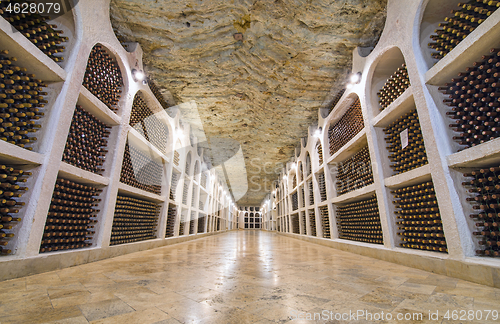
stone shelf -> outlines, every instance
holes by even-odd
[[[366,126],[354,137],[347,143],[328,160],[327,164],[330,164],[343,161],[351,156],[357,152],[361,148],[367,144],[366,133]]]
[[[23,164],[30,164],[39,165],[43,163],[44,158],[43,154],[38,153],[25,149],[13,144],[7,143],[6,141],[0,140],[0,159],[2,163]]]
[[[395,120],[399,118],[403,115],[408,112],[413,108],[415,108],[415,104],[414,104],[412,87],[410,87],[405,90],[405,92],[392,103],[387,108],[382,111],[374,118],[372,122],[374,127],[386,127]]]
[[[425,83],[432,85],[442,85],[458,75],[458,73],[464,71],[466,67],[471,66],[473,62],[479,59],[488,52],[490,48],[497,47],[500,43],[498,36],[500,33],[500,10],[497,10],[481,24],[449,53],[444,57],[425,73]]]
[[[331,203],[338,204],[344,204],[361,200],[369,197],[374,193],[376,188],[375,183],[374,185],[373,183],[369,185],[352,191],[347,193],[340,196],[335,197],[331,199]]]
[[[144,190],[136,188],[126,184],[120,182],[118,186],[118,193],[121,194],[126,194],[134,197],[151,201],[159,203],[165,202],[166,198]]]
[[[103,122],[111,126],[119,125],[121,122],[121,118],[111,110],[88,90],[82,85],[80,91],[77,103],[79,105],[86,111],[90,113]]]
[[[89,171],[84,170],[65,162],[61,162],[59,170],[59,175],[66,179],[80,183],[98,185],[102,185],[106,186],[109,185],[109,179],[107,178]]]
[[[2,49],[8,49],[10,57],[15,57],[19,60],[14,64],[27,68],[28,72],[35,74],[37,79],[40,79],[46,82],[57,82],[64,81],[67,75],[64,69],[46,55],[22,34],[14,29],[8,21],[1,17],[0,18],[0,38],[2,41]]]
[[[397,188],[402,187],[409,186],[431,180],[431,175],[430,166],[431,165],[427,164],[418,168],[399,174],[395,175],[385,179],[384,183],[386,187],[391,188]]]
[[[447,158],[448,165],[451,167],[473,167],[475,168],[479,167],[492,166],[490,165],[500,164],[500,138],[497,138],[481,144],[450,155]]]

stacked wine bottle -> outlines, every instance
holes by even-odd
[[[337,195],[341,195],[368,185],[374,183],[371,163],[368,146],[365,146],[351,157],[340,163],[337,169],[336,183]]]
[[[316,150],[318,155],[319,163],[320,167],[323,163],[323,153],[322,146],[320,142],[318,142],[316,146]]]
[[[392,191],[395,199],[393,202],[396,208],[398,230],[398,234],[403,242],[399,245],[406,248],[443,252],[447,252],[447,246],[443,230],[440,212],[432,180],[416,185],[406,187]]]
[[[330,126],[328,131],[330,156],[334,155],[336,152],[346,144],[364,128],[364,124],[359,97],[355,101],[339,120],[334,124]]]
[[[191,211],[191,216],[189,228],[190,228],[189,233],[190,234],[195,234],[195,229],[196,231],[195,224],[196,213],[195,211]]]
[[[302,233],[300,234],[307,235],[307,226],[305,213],[303,210],[301,213],[300,211],[300,216],[302,224]]]
[[[87,112],[80,106],[76,106],[66,144],[63,154],[62,160],[81,169],[100,174],[104,171],[103,166],[106,153],[107,139],[110,133],[110,127],[100,121],[91,114]]]
[[[92,50],[89,57],[84,77],[83,84],[88,90],[109,108],[114,111],[118,110],[117,104],[120,99],[123,85],[123,81],[120,68],[114,58],[100,45],[95,45]]]
[[[177,206],[173,204],[169,204],[168,207],[167,217],[166,228],[166,232],[165,237],[172,237],[174,236],[174,232],[175,222],[177,214]]]
[[[6,247],[15,235],[11,230],[21,221],[21,218],[17,215],[25,204],[24,202],[18,201],[28,189],[27,187],[23,186],[31,175],[31,172],[26,172],[13,165],[0,165],[0,193],[2,196],[0,203],[0,255],[6,255],[12,253],[12,250]]]
[[[337,207],[337,226],[339,234],[339,238],[344,239],[362,242],[378,244],[383,244],[383,237],[376,195],[371,198]]]
[[[199,200],[199,210],[204,210],[204,202],[201,200]]]
[[[200,176],[200,185],[204,188],[206,188],[207,184],[207,176],[205,172],[202,172]]]
[[[185,205],[187,205],[188,200],[189,188],[189,183],[187,178],[185,176],[184,181],[183,188],[183,192],[182,203]]]
[[[466,198],[472,205],[475,213],[468,216],[474,221],[475,227],[473,234],[478,239],[479,249],[475,250],[477,255],[492,257],[500,257],[500,216],[499,212],[500,208],[500,167],[496,166],[495,167],[478,169],[464,175],[467,181],[462,183],[473,196]]]
[[[395,121],[383,130],[387,136],[385,140],[387,144],[387,148],[390,153],[389,158],[392,163],[391,166],[396,175],[422,166],[428,163],[423,139],[419,122],[418,114],[416,110],[411,111]]]
[[[186,220],[186,215],[187,211],[185,211],[181,213],[181,216],[179,228],[179,236],[184,235],[186,235],[186,225],[188,224]]]
[[[295,174],[292,176],[292,188],[296,188],[297,184],[297,178]]]
[[[161,194],[161,183],[163,171],[163,166],[139,150],[133,147],[130,147],[127,142],[125,149],[120,179],[121,182],[139,189],[147,191],[159,195]],[[140,168],[137,166],[143,166]]]
[[[300,189],[301,195],[301,206],[302,208],[305,207],[305,190],[303,184]]]
[[[205,225],[206,217],[204,216],[200,213],[199,215],[198,222],[198,226],[197,233],[204,233],[205,231]]]
[[[401,96],[410,85],[410,83],[407,69],[404,63],[400,68],[398,68],[394,74],[390,76],[390,77],[384,85],[383,87],[377,94],[379,98],[380,109],[381,111],[385,109],[399,97]]]
[[[292,233],[296,234],[300,234],[299,225],[299,217],[297,213],[295,214],[293,214],[289,217],[291,217]]]
[[[305,177],[309,177],[307,176],[311,175],[312,171],[312,167],[311,160],[309,153],[307,153],[306,158],[306,173]]]
[[[69,40],[68,37],[62,36],[63,32],[62,30],[57,30],[58,26],[54,24],[47,24],[49,17],[39,15],[39,14],[29,12],[32,10],[15,10],[14,4],[20,5],[31,4],[36,5],[36,2],[15,0],[0,1],[0,15],[12,25],[17,30],[23,34],[27,38],[46,55],[54,61],[60,63],[65,59],[61,55],[65,50],[65,46],[61,45]]]
[[[41,80],[35,79],[35,74],[27,74],[27,69],[14,64],[17,60],[15,57],[9,57],[9,50],[0,50],[0,139],[7,142],[29,150],[34,150],[30,145],[38,139],[30,135],[38,130],[41,126],[35,122],[45,114],[39,110],[44,107],[47,102],[43,96],[47,95],[43,88],[47,86]]]
[[[298,209],[298,195],[297,191],[295,192],[291,195],[292,206],[292,210],[294,210],[294,211]]]
[[[448,126],[458,133],[452,138],[465,148],[471,147],[494,139],[500,137],[500,84],[499,80],[500,74],[500,49],[491,49],[489,54],[483,56],[464,72],[458,74],[458,78],[454,78],[444,86],[439,88],[444,94],[449,95],[449,99],[442,100],[445,104],[451,107],[452,111],[445,112],[454,122]]]
[[[329,239],[331,238],[330,227],[329,215],[328,210],[328,206],[320,206],[319,209],[321,219],[323,235],[323,238],[327,238]]]
[[[318,175],[318,184],[320,195],[321,202],[322,201],[326,201],[327,199],[326,184],[324,172],[320,172]]]
[[[311,233],[311,236],[317,236],[316,225],[316,218],[314,209],[310,209],[309,212],[309,217]]]
[[[180,174],[175,172],[172,172],[171,185],[170,183],[169,198],[173,201],[177,200],[176,199],[176,195],[177,187],[180,177]]]
[[[220,218],[217,218],[217,222],[216,225],[217,231],[220,231],[221,229],[221,225]]]
[[[84,248],[92,245],[92,236],[94,233],[94,225],[97,221],[97,217],[98,209],[94,209],[101,200],[99,196],[102,190],[92,186],[80,184],[66,179],[58,178],[56,182],[49,209],[47,216],[44,232],[40,248],[40,253],[53,251]]]
[[[464,39],[491,15],[500,5],[498,1],[484,0],[473,0],[466,3],[458,3],[458,10],[452,10],[451,15],[445,18],[445,22],[439,24],[440,28],[435,30],[435,34],[430,36],[433,42],[429,43],[428,47],[434,51],[431,54],[432,57],[439,60],[445,56],[451,51]]]
[[[307,184],[309,191],[309,205],[314,205],[314,197],[313,184],[312,180],[308,180],[307,183]]]
[[[165,99],[164,98],[155,82],[150,78],[147,79],[148,85],[151,91],[160,104],[165,110],[169,108],[169,106]]]
[[[329,107],[329,113],[328,111],[329,115],[333,110],[337,104],[340,100],[344,93],[345,93],[346,89],[341,89],[337,94],[333,100]]]
[[[142,199],[129,197],[118,195],[117,197],[110,241],[110,245],[124,244],[156,238],[156,230],[161,207],[159,204]]]
[[[176,149],[174,152],[174,156],[173,161],[176,166],[179,166],[180,160],[180,155],[178,151]]]

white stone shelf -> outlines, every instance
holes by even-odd
[[[129,195],[133,197],[147,200],[159,203],[164,202],[165,202],[166,198],[164,196],[160,196],[150,192],[130,186],[121,182],[120,182],[118,186],[118,194],[122,194]]]
[[[92,172],[81,169],[66,162],[61,162],[59,170],[59,174],[66,179],[80,183],[98,185],[102,185],[106,186],[109,185],[109,179],[100,175],[96,174]]]
[[[414,185],[420,183],[431,180],[431,175],[430,164],[425,165],[412,170],[395,175],[385,179],[384,182],[385,186],[389,188],[396,188]]]
[[[79,105],[86,111],[90,113],[103,122],[111,126],[119,125],[121,122],[121,118],[117,114],[112,111],[101,101],[96,97],[86,88],[82,84],[80,92],[77,103]]]
[[[497,10],[463,40],[449,53],[425,73],[425,83],[433,85],[442,85],[458,75],[459,72],[464,71],[466,67],[471,66],[474,61],[478,61],[482,55],[486,55],[490,48],[497,47],[500,43],[500,39],[498,36],[500,33],[500,10]]]
[[[0,37],[2,44],[2,49],[5,49],[9,50],[9,56],[18,58],[18,62],[14,64],[27,68],[28,72],[35,74],[37,79],[40,79],[46,82],[57,82],[64,81],[67,75],[64,69],[46,55],[21,33],[14,29],[8,21],[1,17],[0,18]]]
[[[481,144],[450,155],[447,158],[448,165],[451,167],[482,167],[500,164],[500,138],[497,138]]]
[[[357,152],[361,148],[367,145],[366,132],[366,128],[363,128],[359,133],[348,142],[332,156],[330,158],[326,164],[330,164],[343,161],[351,156]]]
[[[374,183],[373,183],[369,185],[352,191],[332,199],[331,202],[335,204],[344,204],[352,202],[355,202],[363,199],[368,198],[375,193],[376,188]]]
[[[0,140],[0,159],[2,163],[23,164],[30,164],[39,165],[43,163],[44,156],[42,154],[27,150],[16,145]]]
[[[165,155],[156,148],[152,143],[148,141],[136,130],[132,127],[130,127],[128,133],[129,134],[128,139],[131,143],[132,143],[138,148],[145,152],[144,153],[148,154],[151,152],[157,157],[163,159],[164,163],[168,163],[168,160]]]
[[[415,109],[415,104],[413,98],[413,94],[412,87],[410,87],[405,90],[406,91],[385,109],[378,114],[372,121],[373,126],[378,127],[387,127],[391,123],[399,118],[403,115],[411,110],[412,108]]]

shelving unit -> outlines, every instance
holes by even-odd
[[[491,48],[499,48],[500,42],[497,36],[500,32],[500,9],[490,16],[443,58],[438,61],[432,58],[427,44],[432,41],[429,37],[449,13],[460,1],[425,0],[417,1],[393,1],[388,2],[388,13],[386,27],[377,45],[367,56],[361,57],[358,50],[354,50],[352,72],[361,72],[361,82],[354,84],[332,102],[326,103],[318,112],[318,124],[310,127],[307,138],[299,144],[300,148],[281,172],[269,205],[275,207],[278,233],[356,253],[492,286],[500,287],[499,282],[493,278],[500,276],[500,259],[491,252],[485,253],[481,235],[472,235],[483,231],[489,241],[489,230],[477,229],[475,223],[485,220],[472,220],[469,215],[477,212],[466,199],[473,196],[461,184],[470,180],[462,175],[480,169],[500,166],[500,139],[495,139],[460,151],[452,140],[453,133],[447,125],[453,123],[445,113],[451,109],[441,102],[445,97],[437,90],[475,62]],[[397,211],[392,192],[423,183],[433,183],[439,217],[442,224],[442,238],[446,237],[446,246],[439,251],[440,243],[409,241],[410,244],[431,244],[432,247],[423,251],[400,247],[402,232],[398,227]],[[412,110],[417,112],[428,163],[396,175],[389,166],[386,136],[382,130]],[[339,207],[352,206],[375,197],[379,215],[378,236],[370,243],[342,239],[345,235],[339,225]],[[370,158],[373,176],[373,183],[339,195],[335,184],[338,170],[347,159],[367,145]],[[347,140],[338,138],[343,146],[329,150],[331,126],[337,124],[359,97],[364,128]],[[411,85],[383,110],[377,94],[394,72],[405,63]],[[288,225],[290,217],[298,212],[286,205],[297,192],[299,200],[298,217],[300,230],[298,235]],[[298,181],[297,191],[282,180],[295,172],[293,165],[304,166],[303,179]],[[324,173],[326,185],[326,200],[322,197],[318,179],[311,178],[306,167],[312,162],[314,175]],[[310,157],[316,155],[318,145],[322,145],[324,166]],[[305,199],[301,199],[301,188],[305,188]],[[412,22],[401,26],[401,21]],[[322,130],[318,141],[317,130]],[[327,212],[329,225],[325,225]],[[323,229],[329,226],[329,232]]]
[[[68,38],[63,64],[54,62],[19,32],[14,32],[8,21],[0,17],[0,37],[2,49],[10,50],[10,56],[18,57],[23,67],[47,84],[45,114],[38,122],[42,126],[33,152],[0,140],[0,164],[8,164],[32,173],[24,184],[30,189],[17,201],[26,203],[18,214],[21,219],[10,231],[14,234],[7,247],[12,253],[0,256],[1,280],[29,275],[184,241],[236,228],[237,207],[226,195],[227,189],[220,186],[224,182],[210,165],[191,133],[190,127],[179,113],[170,115],[166,111],[166,102],[156,90],[154,95],[147,83],[133,80],[132,69],[143,70],[141,48],[137,45],[125,50],[116,37],[109,23],[109,2],[92,0],[84,5],[78,5],[55,22]],[[83,241],[87,245],[74,250],[57,250],[48,248],[54,241],[47,239],[60,233],[44,233],[55,183],[58,178],[63,179],[102,190],[94,208],[99,209],[92,218],[97,220],[92,229],[93,234]],[[77,105],[110,128],[102,174],[100,175],[61,161],[74,112]],[[116,109],[112,110],[83,85],[89,55],[95,45],[99,45],[118,65],[123,81]],[[160,164],[162,176],[157,179],[159,191],[154,193],[120,182],[124,152],[127,143]],[[120,226],[113,226],[118,196],[147,202],[157,207],[157,214],[148,226],[148,233],[142,241],[130,242],[117,236],[127,236],[125,228],[133,232],[137,226],[127,226],[124,216],[120,221]],[[146,134],[129,125],[134,97],[139,94],[155,117],[144,121]],[[181,219],[187,220],[186,235],[180,238]],[[135,173],[139,175],[142,167],[132,160],[132,168],[139,168]],[[183,185],[188,184],[188,197],[183,198]],[[46,243],[41,254],[40,247],[44,237]],[[152,131],[155,126],[161,130]]]

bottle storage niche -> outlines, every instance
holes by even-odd
[[[500,168],[498,164],[493,165],[495,166],[487,167],[477,168],[463,174],[464,178],[462,185],[469,193],[466,201],[472,206],[473,213],[468,216],[473,221],[474,227],[473,234],[476,239],[478,246],[476,251],[476,255],[490,257],[500,257],[500,218],[499,214],[500,206]]]
[[[76,249],[92,246],[92,237],[95,232],[94,227],[97,222],[97,214],[100,210],[93,208],[97,206],[101,200],[99,197],[102,190],[90,185],[86,185],[58,177],[56,181],[49,209],[47,216],[39,252],[41,253],[61,250]]]
[[[174,154],[173,161],[175,166],[179,166],[180,160],[180,153],[176,150],[175,149]]]
[[[315,147],[316,148],[316,152],[318,159],[318,164],[320,167],[323,163],[323,151],[322,146],[320,141],[318,141]]]
[[[320,197],[320,201],[322,202],[327,200],[326,184],[325,179],[325,175],[323,171],[322,171],[317,174],[317,181],[319,189]]]
[[[385,52],[378,61],[374,63],[375,68],[373,72],[373,76],[371,80],[371,87],[369,100],[372,108],[370,117],[374,117],[384,110],[390,107],[393,102],[405,92],[410,85],[409,82],[404,58],[399,48],[395,47],[392,47]]]
[[[196,196],[196,190],[197,188],[194,184],[192,187],[191,205],[191,207],[196,207],[196,201],[197,203]]]
[[[25,210],[25,204],[29,199],[28,188],[32,187],[33,177],[31,170],[33,166],[10,164],[4,164],[0,164],[0,184],[3,198],[0,201],[1,214],[0,219],[0,256],[15,253],[20,229],[22,223]]]
[[[334,98],[332,102],[329,106],[329,109],[328,114],[329,114],[333,111],[335,107],[338,103],[344,94],[346,90],[347,89],[341,89]]]
[[[200,176],[200,183],[201,187],[205,188],[206,190],[207,186],[207,176],[205,172],[202,172]]]
[[[67,27],[73,28],[73,26],[64,26],[58,21],[51,20],[49,16],[41,15],[36,13],[32,13],[28,10],[22,13],[13,9],[15,4],[19,5],[24,3],[33,4],[37,2],[13,0],[0,2],[0,14],[4,19],[10,23],[13,28],[23,35],[34,45],[33,50],[38,49],[55,62],[61,64],[64,60],[64,53],[69,41],[69,33],[61,30],[61,27],[67,31]],[[71,11],[64,15],[66,19],[71,16]]]
[[[104,163],[107,150],[108,138],[110,133],[111,127],[101,121],[92,114],[87,112],[81,106],[76,106],[72,120],[65,148],[62,157],[62,161],[84,170],[98,174],[102,174],[104,170]]]
[[[290,219],[291,217],[292,233],[297,234],[299,234],[300,233],[299,228],[299,218],[298,213],[293,213],[295,214],[291,214]]]
[[[376,196],[374,194],[372,197],[358,201],[344,204],[336,207],[337,228],[338,228],[339,238],[349,240],[377,244],[383,244],[383,237],[377,200]]]
[[[292,204],[292,210],[294,210],[294,211],[298,209],[298,193],[296,190],[293,194],[292,192],[291,198]]]
[[[187,205],[189,192],[189,181],[187,177],[185,175],[183,178],[183,188],[182,203],[183,205]]]
[[[309,205],[314,205],[314,195],[313,184],[312,180],[308,180],[307,183],[308,192],[309,196]]]
[[[147,240],[156,238],[157,228],[161,206],[160,204],[139,198],[129,197],[124,195],[118,194],[116,202],[115,211],[113,221],[110,241],[110,245],[115,245]]]
[[[429,67],[437,62],[449,53],[490,16],[498,9],[499,5],[497,1],[485,0],[473,0],[465,3],[454,0],[449,1],[431,1],[426,8],[422,22],[421,29],[421,45],[427,62]]]
[[[197,233],[205,233],[205,228],[206,216],[204,214],[200,213],[199,214],[197,230]]]
[[[169,107],[169,105],[162,94],[161,93],[158,87],[152,79],[148,77],[147,80],[148,85],[151,91],[160,104],[164,110],[167,110]]]
[[[329,215],[328,211],[328,207],[327,205],[323,205],[318,208],[319,210],[321,221],[323,236],[323,238],[331,239],[330,226]]]
[[[368,146],[365,145],[351,157],[339,163],[338,164],[336,170],[336,187],[337,195],[341,195],[366,186],[374,182],[370,157]]]
[[[500,84],[499,80],[500,74],[500,49],[493,48],[482,56],[476,57],[477,61],[460,73],[449,82],[438,88],[441,91],[450,98],[442,100],[446,105],[451,107],[451,111],[446,112],[450,122],[449,126],[455,133],[452,139],[458,144],[457,151],[461,150],[487,142],[500,136]]]
[[[174,168],[173,167],[172,172],[171,181],[169,193],[169,199],[175,202],[176,201],[177,193],[177,188],[180,177],[180,173]]]
[[[199,210],[204,211],[205,209],[205,202],[207,202],[208,196],[204,191],[200,190],[199,197]]]
[[[139,91],[134,98],[129,124],[147,140],[157,148],[162,154],[167,155],[167,150],[168,136],[169,132],[166,123],[159,119],[161,111],[156,114],[149,108],[144,95]]]
[[[400,247],[441,252],[447,252],[447,246],[445,238],[438,204],[432,180],[422,183],[401,188],[391,191],[394,197],[395,211],[397,222],[398,235],[401,239]]]
[[[184,235],[188,235],[186,234],[189,233],[189,228],[186,228],[189,226],[188,217],[188,210],[186,209],[182,209],[180,223],[178,236]]]
[[[195,234],[196,228],[195,229],[195,224],[197,213],[195,211],[191,211],[190,220],[189,230],[189,234]]]
[[[354,137],[364,128],[364,123],[359,98],[356,98],[349,108],[348,108],[339,120],[331,124],[328,129],[329,149],[330,156],[332,156],[340,149],[346,144]]]
[[[177,214],[177,206],[174,204],[169,203],[168,207],[167,220],[166,224],[166,228],[165,237],[173,237],[174,235],[174,231]]]
[[[413,109],[396,120],[383,129],[384,134],[386,135],[385,140],[387,145],[388,157],[392,163],[390,166],[394,174],[399,174],[426,165],[428,162],[417,111]]]
[[[16,57],[11,57],[8,49],[0,47],[0,63],[2,67],[2,72],[0,76],[0,117],[1,124],[0,133],[0,139],[9,143],[31,151],[37,151],[38,147],[36,143],[38,139],[33,133],[37,132],[43,125],[36,122],[45,115],[46,111],[45,107],[48,102],[49,91],[46,84],[40,80],[26,68],[22,66],[26,63],[22,60],[18,62]]]
[[[163,161],[161,158],[152,156],[152,154],[144,152],[138,148],[138,145],[132,144],[128,141],[125,147],[124,156],[122,164],[122,168],[120,178],[120,182],[124,183],[133,187],[153,193],[157,195],[161,195],[161,185],[163,177]]]
[[[306,201],[304,186],[302,185],[299,190],[301,195],[301,207],[304,208],[305,206]]]
[[[309,221],[311,233],[311,236],[317,236],[316,225],[316,217],[314,209],[309,209],[308,213],[309,215]]]
[[[188,152],[186,159],[185,168],[185,173],[187,176],[191,176],[190,172],[191,160],[191,152]]]
[[[292,188],[296,188],[297,184],[297,179],[296,174],[293,174],[292,177]]]
[[[120,68],[115,58],[101,45],[95,45],[90,53],[83,82],[83,86],[102,102],[110,109],[114,111],[118,111],[118,104],[124,84]]]
[[[302,223],[302,229],[301,234],[303,235],[307,235],[307,230],[306,215],[304,211],[301,211],[300,214],[300,219]]]
[[[304,180],[305,179],[310,175],[311,175],[312,171],[311,158],[309,152],[307,152],[306,155],[305,163],[306,163],[305,169],[306,173],[304,176]]]

